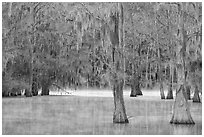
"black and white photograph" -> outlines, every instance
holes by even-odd
[[[129,2],[122,1],[88,2],[90,1],[64,2],[57,1],[51,2],[37,2],[33,1],[21,2],[6,1],[1,3],[2,13],[2,39],[1,44],[2,92],[2,135],[202,135],[202,2],[193,2],[167,1],[161,2],[133,1]]]

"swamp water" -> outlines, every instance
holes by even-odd
[[[24,97],[10,98],[2,98],[2,134],[73,134],[92,134],[99,135],[103,134],[107,135],[116,134],[130,134],[138,135],[142,134],[147,135],[156,135],[154,134],[170,135],[177,134],[175,135],[185,134],[198,135],[202,134],[202,103],[195,103],[189,102],[191,114],[196,124],[194,125],[174,125],[169,123],[172,113],[173,100],[161,100],[157,93],[143,92],[144,95],[134,98],[129,98],[129,92],[124,92],[124,97],[126,109],[126,112],[129,118],[129,124],[113,124],[112,119],[114,106],[113,105],[112,91],[101,91],[76,91],[73,95],[61,96],[40,96],[29,98]]]

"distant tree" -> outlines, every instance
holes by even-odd
[[[140,68],[139,63],[140,51],[139,47],[141,43],[137,44],[136,41],[135,32],[135,28],[133,18],[133,13],[129,13],[132,15],[130,15],[132,27],[133,29],[132,28],[133,40],[133,47],[132,45],[133,49],[132,48],[133,52],[133,58],[131,62],[132,66],[132,70],[131,85],[131,92],[130,97],[136,97],[138,95],[142,95],[142,93],[140,87],[140,70],[139,72]]]

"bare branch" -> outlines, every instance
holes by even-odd
[[[103,19],[98,16],[96,17],[95,18],[94,14],[89,11],[87,7],[84,3],[80,3],[85,9],[89,15],[93,16],[92,17],[101,21],[105,21]]]

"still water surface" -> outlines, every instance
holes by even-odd
[[[107,135],[110,134],[133,134],[138,135],[142,134],[149,135],[160,134],[164,135],[175,134],[177,135],[182,134],[189,134],[193,135],[202,134],[202,104],[189,102],[192,116],[196,124],[194,125],[173,125],[169,123],[172,113],[173,100],[160,100],[159,97],[144,92],[144,96],[133,98],[129,98],[129,92],[124,92],[126,111],[129,118],[129,124],[113,124],[112,122],[113,108],[114,110],[112,94],[110,91],[106,93],[98,90],[97,93],[87,91],[83,97],[80,93],[74,93],[73,95],[65,96],[40,96],[29,98],[2,98],[2,134],[94,134],[98,135],[103,134]],[[98,97],[95,96],[96,93]]]

